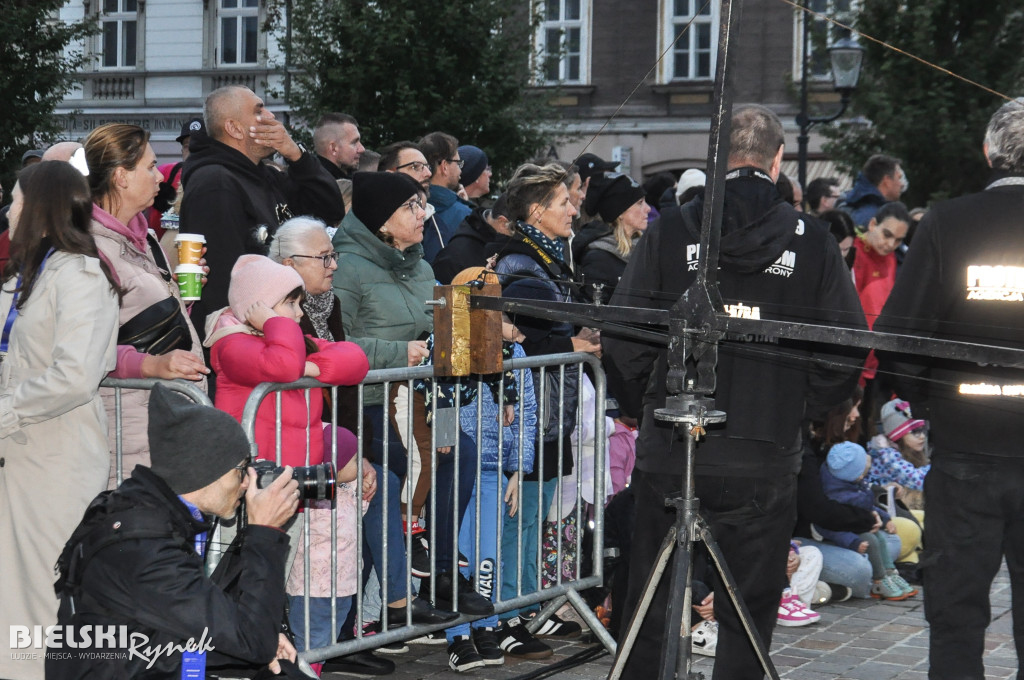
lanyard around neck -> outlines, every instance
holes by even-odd
[[[23,278],[20,274],[17,279],[15,292],[13,293],[11,305],[0,338],[0,353],[4,354],[8,353],[10,335],[15,321],[19,313],[17,305]],[[50,248],[44,256],[39,266],[37,273],[37,279],[42,272],[48,258],[54,252],[55,248]]]

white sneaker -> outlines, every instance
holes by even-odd
[[[703,620],[691,631],[691,648],[693,653],[714,658],[716,652],[718,633],[718,622]]]
[[[813,604],[818,606],[826,604],[830,602],[832,598],[832,589],[828,584],[822,581],[818,581],[815,586],[812,602]]]

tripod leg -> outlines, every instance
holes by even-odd
[[[673,564],[669,601],[666,614],[666,639],[662,651],[660,679],[671,680],[675,678],[686,678],[689,670],[691,655],[690,615],[692,600],[691,580],[693,565],[690,531],[685,527],[685,517],[681,517],[677,524],[677,543]]]
[[[721,550],[703,519],[697,518],[697,534],[705,544],[711,556],[744,628],[765,673],[773,680],[779,680],[779,676],[771,660],[768,652],[757,630],[754,626],[749,610],[738,591],[738,587],[729,569]]]
[[[644,621],[658,585],[670,558],[676,543],[677,529],[674,524],[663,541],[658,559],[648,576],[641,598],[627,628],[627,635],[619,646],[619,652],[607,680],[619,680],[627,660]]]

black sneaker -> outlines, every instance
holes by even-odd
[[[408,640],[409,644],[442,645],[448,644],[444,631],[442,630],[432,632],[417,638],[415,638]]]
[[[514,617],[502,623],[497,633],[499,647],[509,656],[533,660],[544,659],[553,656],[553,650],[547,644],[536,638],[527,630],[518,617]]]
[[[496,628],[474,628],[472,631],[472,638],[478,653],[481,657],[485,665],[504,665],[504,654],[498,643]]]
[[[471,615],[488,616],[494,613],[493,603],[475,591],[469,581],[460,573],[456,572],[458,588],[457,594],[458,600],[458,612]],[[436,588],[436,593],[430,593],[430,579],[422,580],[420,586],[420,596],[428,599],[437,607],[441,609],[455,609],[452,605],[452,573],[442,573],[435,576]]]
[[[411,571],[412,575],[421,579],[429,577],[431,572],[431,567],[429,553],[426,540],[422,534],[413,535],[411,543],[412,544],[411,559]]]
[[[582,633],[582,627],[577,622],[564,620],[556,615],[552,615],[534,634],[537,638],[575,639],[581,637]]]
[[[848,600],[852,597],[852,589],[847,586],[828,583],[832,591],[832,596],[828,603],[833,603],[844,602]]]
[[[485,661],[477,651],[472,640],[467,636],[455,636],[452,643],[448,646],[449,662],[450,668],[458,672],[465,672],[485,665]]]

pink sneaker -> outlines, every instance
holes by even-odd
[[[785,627],[799,627],[809,625],[818,622],[821,615],[809,609],[801,602],[797,596],[793,594],[788,588],[784,592],[779,605],[777,620],[778,625]]]

